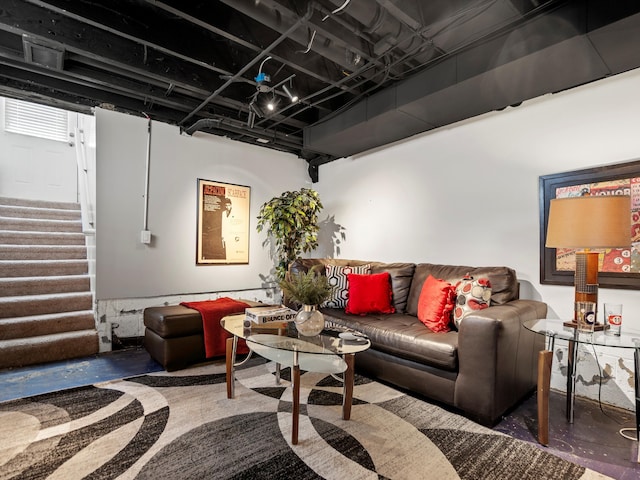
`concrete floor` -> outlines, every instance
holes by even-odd
[[[573,425],[567,422],[565,414],[565,395],[559,392],[552,391],[550,397],[550,444],[546,448],[537,443],[537,421],[536,398],[534,394],[506,416],[493,429],[519,439],[530,442],[549,452],[619,480],[636,480],[640,478],[640,464],[636,463],[638,451],[638,442],[626,439],[618,432],[622,428],[635,426],[634,412],[610,407],[602,407],[596,402],[577,397]],[[9,370],[0,370],[0,402],[54,391],[163,370],[159,364],[152,360],[144,349],[138,346],[80,359]]]
[[[621,428],[634,428],[634,431],[625,431],[626,435],[633,437],[635,433],[635,413],[630,411],[602,405],[595,401],[576,396],[574,411],[574,423],[569,423],[566,418],[566,397],[562,392],[550,391],[549,447],[538,445],[537,438],[537,399],[535,394],[521,404],[513,411],[507,415],[493,428],[516,438],[530,442],[544,450],[613,478],[623,480],[636,480],[640,478],[640,466],[637,462],[638,442],[623,437],[620,433]]]

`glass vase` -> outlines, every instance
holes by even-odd
[[[299,312],[297,314],[294,321],[297,329],[300,334],[304,336],[314,336],[320,334],[324,327],[324,315],[318,310],[316,305],[303,305]]]

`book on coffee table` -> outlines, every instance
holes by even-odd
[[[251,307],[245,309],[245,317],[244,326],[249,327],[276,322],[289,322],[294,320],[297,313],[295,310],[282,306],[277,307],[271,306],[265,307]]]

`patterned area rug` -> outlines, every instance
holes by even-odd
[[[291,392],[286,369],[281,384],[276,386],[273,363],[254,362],[252,366],[237,371],[236,399],[227,399],[223,363],[216,363],[171,373],[163,372],[0,404],[0,479],[8,479],[212,479],[516,479],[600,479],[609,478],[554,456],[528,444],[475,424],[469,420],[357,375],[351,420],[341,420],[341,384],[326,374],[302,373],[299,445],[291,445]]]

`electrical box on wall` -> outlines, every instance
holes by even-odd
[[[151,242],[151,232],[148,230],[145,230],[141,231],[141,243],[146,244],[150,244]]]

